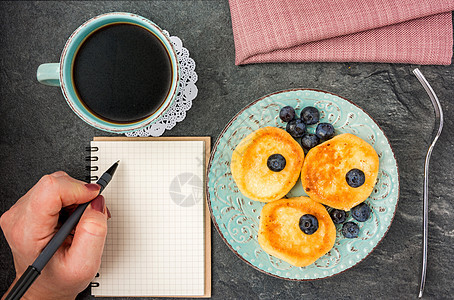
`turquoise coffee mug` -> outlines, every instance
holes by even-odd
[[[169,39],[156,24],[145,18],[134,14],[121,12],[115,12],[97,16],[87,21],[74,31],[67,41],[60,57],[60,63],[47,63],[39,66],[37,72],[37,78],[40,83],[51,86],[60,86],[63,94],[67,102],[74,112],[83,120],[89,124],[99,129],[111,132],[119,133],[130,132],[145,127],[162,116],[171,105],[177,93],[179,78],[179,66],[177,56],[173,46]],[[141,26],[148,30],[160,40],[166,49],[171,63],[172,75],[170,88],[166,98],[157,110],[145,118],[135,122],[129,123],[117,123],[102,119],[97,116],[87,109],[77,95],[74,85],[72,72],[73,64],[77,51],[87,37],[92,33],[102,27],[116,23],[127,23]]]

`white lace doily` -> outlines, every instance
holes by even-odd
[[[197,97],[198,90],[195,84],[197,81],[198,77],[195,71],[195,61],[189,57],[189,51],[182,45],[182,41],[177,36],[171,36],[166,30],[162,31],[167,35],[174,46],[179,64],[180,72],[180,78],[178,92],[174,101],[172,104],[162,117],[142,129],[135,131],[126,133],[126,136],[132,137],[137,136],[143,137],[150,136],[161,136],[165,130],[171,130],[176,124],[184,119],[187,111],[192,107],[192,101]]]

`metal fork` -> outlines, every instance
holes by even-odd
[[[423,246],[422,269],[420,288],[418,297],[421,298],[424,290],[425,284],[427,265],[428,236],[428,187],[429,165],[430,158],[434,147],[442,131],[443,125],[443,111],[437,96],[428,82],[418,68],[412,71],[424,88],[429,96],[435,111],[436,126],[438,122],[438,130],[436,131],[437,127],[435,126],[432,134],[433,140],[427,152],[425,160],[424,173],[423,205]]]

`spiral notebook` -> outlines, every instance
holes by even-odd
[[[210,137],[151,138],[95,137],[90,146],[91,180],[95,181],[113,162],[120,160],[119,166],[112,180],[103,193],[112,216],[108,223],[108,232],[99,272],[91,285],[92,295],[96,297],[157,297],[161,296],[174,297],[211,297],[211,260],[210,221],[204,190],[206,167],[210,150]]]

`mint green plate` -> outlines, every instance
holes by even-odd
[[[207,186],[208,202],[213,221],[220,235],[233,252],[253,267],[270,275],[291,280],[311,280],[325,278],[342,272],[352,267],[368,256],[384,237],[392,222],[397,205],[399,193],[399,183],[398,170],[394,154],[386,137],[374,120],[360,108],[348,100],[328,92],[306,89],[295,89],[273,93],[257,100],[243,109],[228,123],[216,141],[209,163]],[[260,214],[264,203],[254,201],[242,195],[231,176],[230,163],[232,152],[242,139],[254,131],[265,126],[273,126],[285,129],[285,125],[278,117],[280,109],[287,105],[294,107],[298,115],[305,106],[315,106],[320,112],[321,122],[328,122],[334,125],[336,134],[351,133],[360,137],[372,145],[378,154],[380,164],[378,178],[373,192],[366,201],[372,209],[371,217],[365,222],[357,222],[360,228],[360,236],[355,239],[344,238],[341,232],[342,225],[336,225],[337,230],[335,245],[328,253],[308,267],[295,267],[263,251],[257,241]],[[306,195],[299,180],[287,196],[292,197]],[[316,124],[308,127],[308,132],[314,132]],[[347,221],[354,221],[350,215]]]

